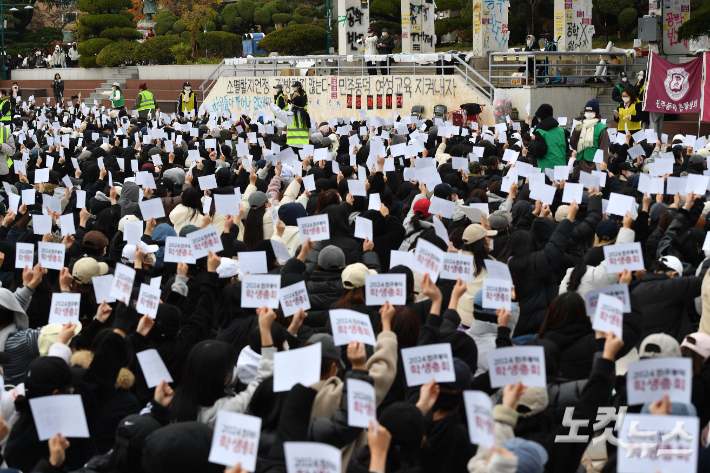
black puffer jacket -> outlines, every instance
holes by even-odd
[[[514,336],[537,333],[544,319],[549,305],[559,292],[559,287],[556,283],[553,273],[562,260],[573,228],[572,222],[566,219],[559,223],[543,249],[529,256],[527,276],[522,292],[516,288],[518,301],[521,309],[519,321],[516,326]]]

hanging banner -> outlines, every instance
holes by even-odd
[[[699,57],[694,60],[684,64],[674,64],[665,60],[655,53],[651,53],[649,60],[649,70],[644,107],[644,111],[676,114],[693,113],[699,113],[701,104],[702,77],[703,69],[703,58]]]

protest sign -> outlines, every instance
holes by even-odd
[[[377,406],[375,389],[373,385],[365,381],[352,378],[347,378],[348,425],[356,427],[368,428],[370,420],[376,425],[376,414]]]
[[[380,306],[388,302],[392,305],[405,305],[407,293],[406,286],[406,274],[381,274],[373,275],[367,274],[366,279],[365,291],[366,297],[366,305],[371,306]]]
[[[488,362],[491,387],[496,388],[515,384],[520,380],[523,385],[530,386],[547,387],[544,348],[540,346],[519,346],[513,347],[497,348],[486,352]]]
[[[245,274],[243,278],[241,286],[241,308],[260,308],[264,306],[274,309],[278,308],[281,277],[280,275],[257,275]]]
[[[466,415],[468,422],[469,437],[472,444],[485,446],[489,448],[495,444],[493,409],[493,405],[489,395],[480,391],[467,391],[463,392]]]
[[[307,217],[302,217],[297,219],[297,223],[299,230],[301,242],[305,242],[308,237],[311,242],[326,240],[330,239],[329,222],[327,213],[326,215],[318,215]]]
[[[279,296],[281,307],[285,317],[289,317],[295,314],[300,310],[308,311],[311,307],[308,292],[304,281],[299,281],[299,282],[284,288],[280,289]]]
[[[54,323],[62,325],[69,323],[76,325],[79,321],[81,294],[61,293],[52,293],[52,297],[48,323],[52,324]]]
[[[345,309],[330,309],[329,314],[334,342],[336,346],[342,345],[346,345],[352,340],[369,345],[375,346],[376,342],[371,321],[368,315],[356,311]]]
[[[155,288],[150,285],[144,284],[142,282],[140,288],[136,305],[136,311],[141,315],[148,314],[151,318],[156,319],[161,294],[160,287]]]
[[[401,351],[402,360],[404,364],[407,385],[411,387],[425,384],[433,379],[438,383],[455,381],[455,376],[451,346],[448,342],[439,344],[426,345],[403,349]]]
[[[164,362],[156,349],[149,349],[137,353],[136,355],[148,388],[152,388],[159,385],[162,381],[166,381],[166,383],[172,383],[173,380]]]
[[[643,359],[636,362],[629,363],[626,378],[628,405],[632,406],[661,400],[665,395],[669,396],[670,402],[687,404],[691,403],[692,385],[692,360],[688,358],[677,358],[655,358]]]
[[[604,294],[599,294],[594,319],[593,330],[605,333],[612,332],[619,338],[623,338],[623,304],[618,298]]]
[[[635,243],[609,245],[603,246],[604,256],[606,261],[607,273],[612,274],[619,273],[626,269],[630,271],[645,270],[641,244],[640,242],[633,242]]]
[[[273,392],[280,392],[289,391],[294,385],[299,383],[305,386],[309,386],[319,381],[320,379],[322,349],[321,342],[301,348],[280,352],[274,353],[274,369]]]
[[[262,419],[258,417],[224,410],[220,410],[217,415],[208,462],[231,467],[241,462],[241,469],[251,472],[255,471],[261,431]]]
[[[38,440],[42,442],[55,437],[58,433],[67,438],[89,438],[89,431],[81,395],[77,394],[58,394],[30,399],[29,402],[35,427],[37,432]]]

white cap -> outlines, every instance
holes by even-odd
[[[665,256],[659,259],[665,266],[677,272],[679,276],[683,276],[683,265],[681,261],[677,257],[673,256]]]

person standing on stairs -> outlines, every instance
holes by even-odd
[[[54,77],[54,81],[51,83],[51,87],[53,90],[53,95],[55,100],[55,104],[59,104],[63,105],[64,81],[62,80],[60,75],[57,72]]]
[[[140,91],[136,99],[135,104],[135,108],[138,112],[139,118],[143,119],[147,119],[152,110],[156,110],[154,98],[152,93],[147,90],[147,83],[143,83],[139,85]]]
[[[78,52],[77,48],[78,46],[76,42],[74,42],[69,50],[68,56],[70,61],[69,67],[73,67],[74,68],[79,66],[78,62],[80,55]]]
[[[124,100],[120,86],[118,82],[114,82],[112,85],[112,92],[102,92],[102,94],[110,95],[109,99],[111,100],[113,110],[120,112],[120,111],[125,110]]]
[[[191,83],[186,81],[183,85],[183,90],[179,96],[178,105],[179,103],[179,114],[181,117],[185,114],[189,114],[197,109],[197,101],[195,93],[191,89]]]

